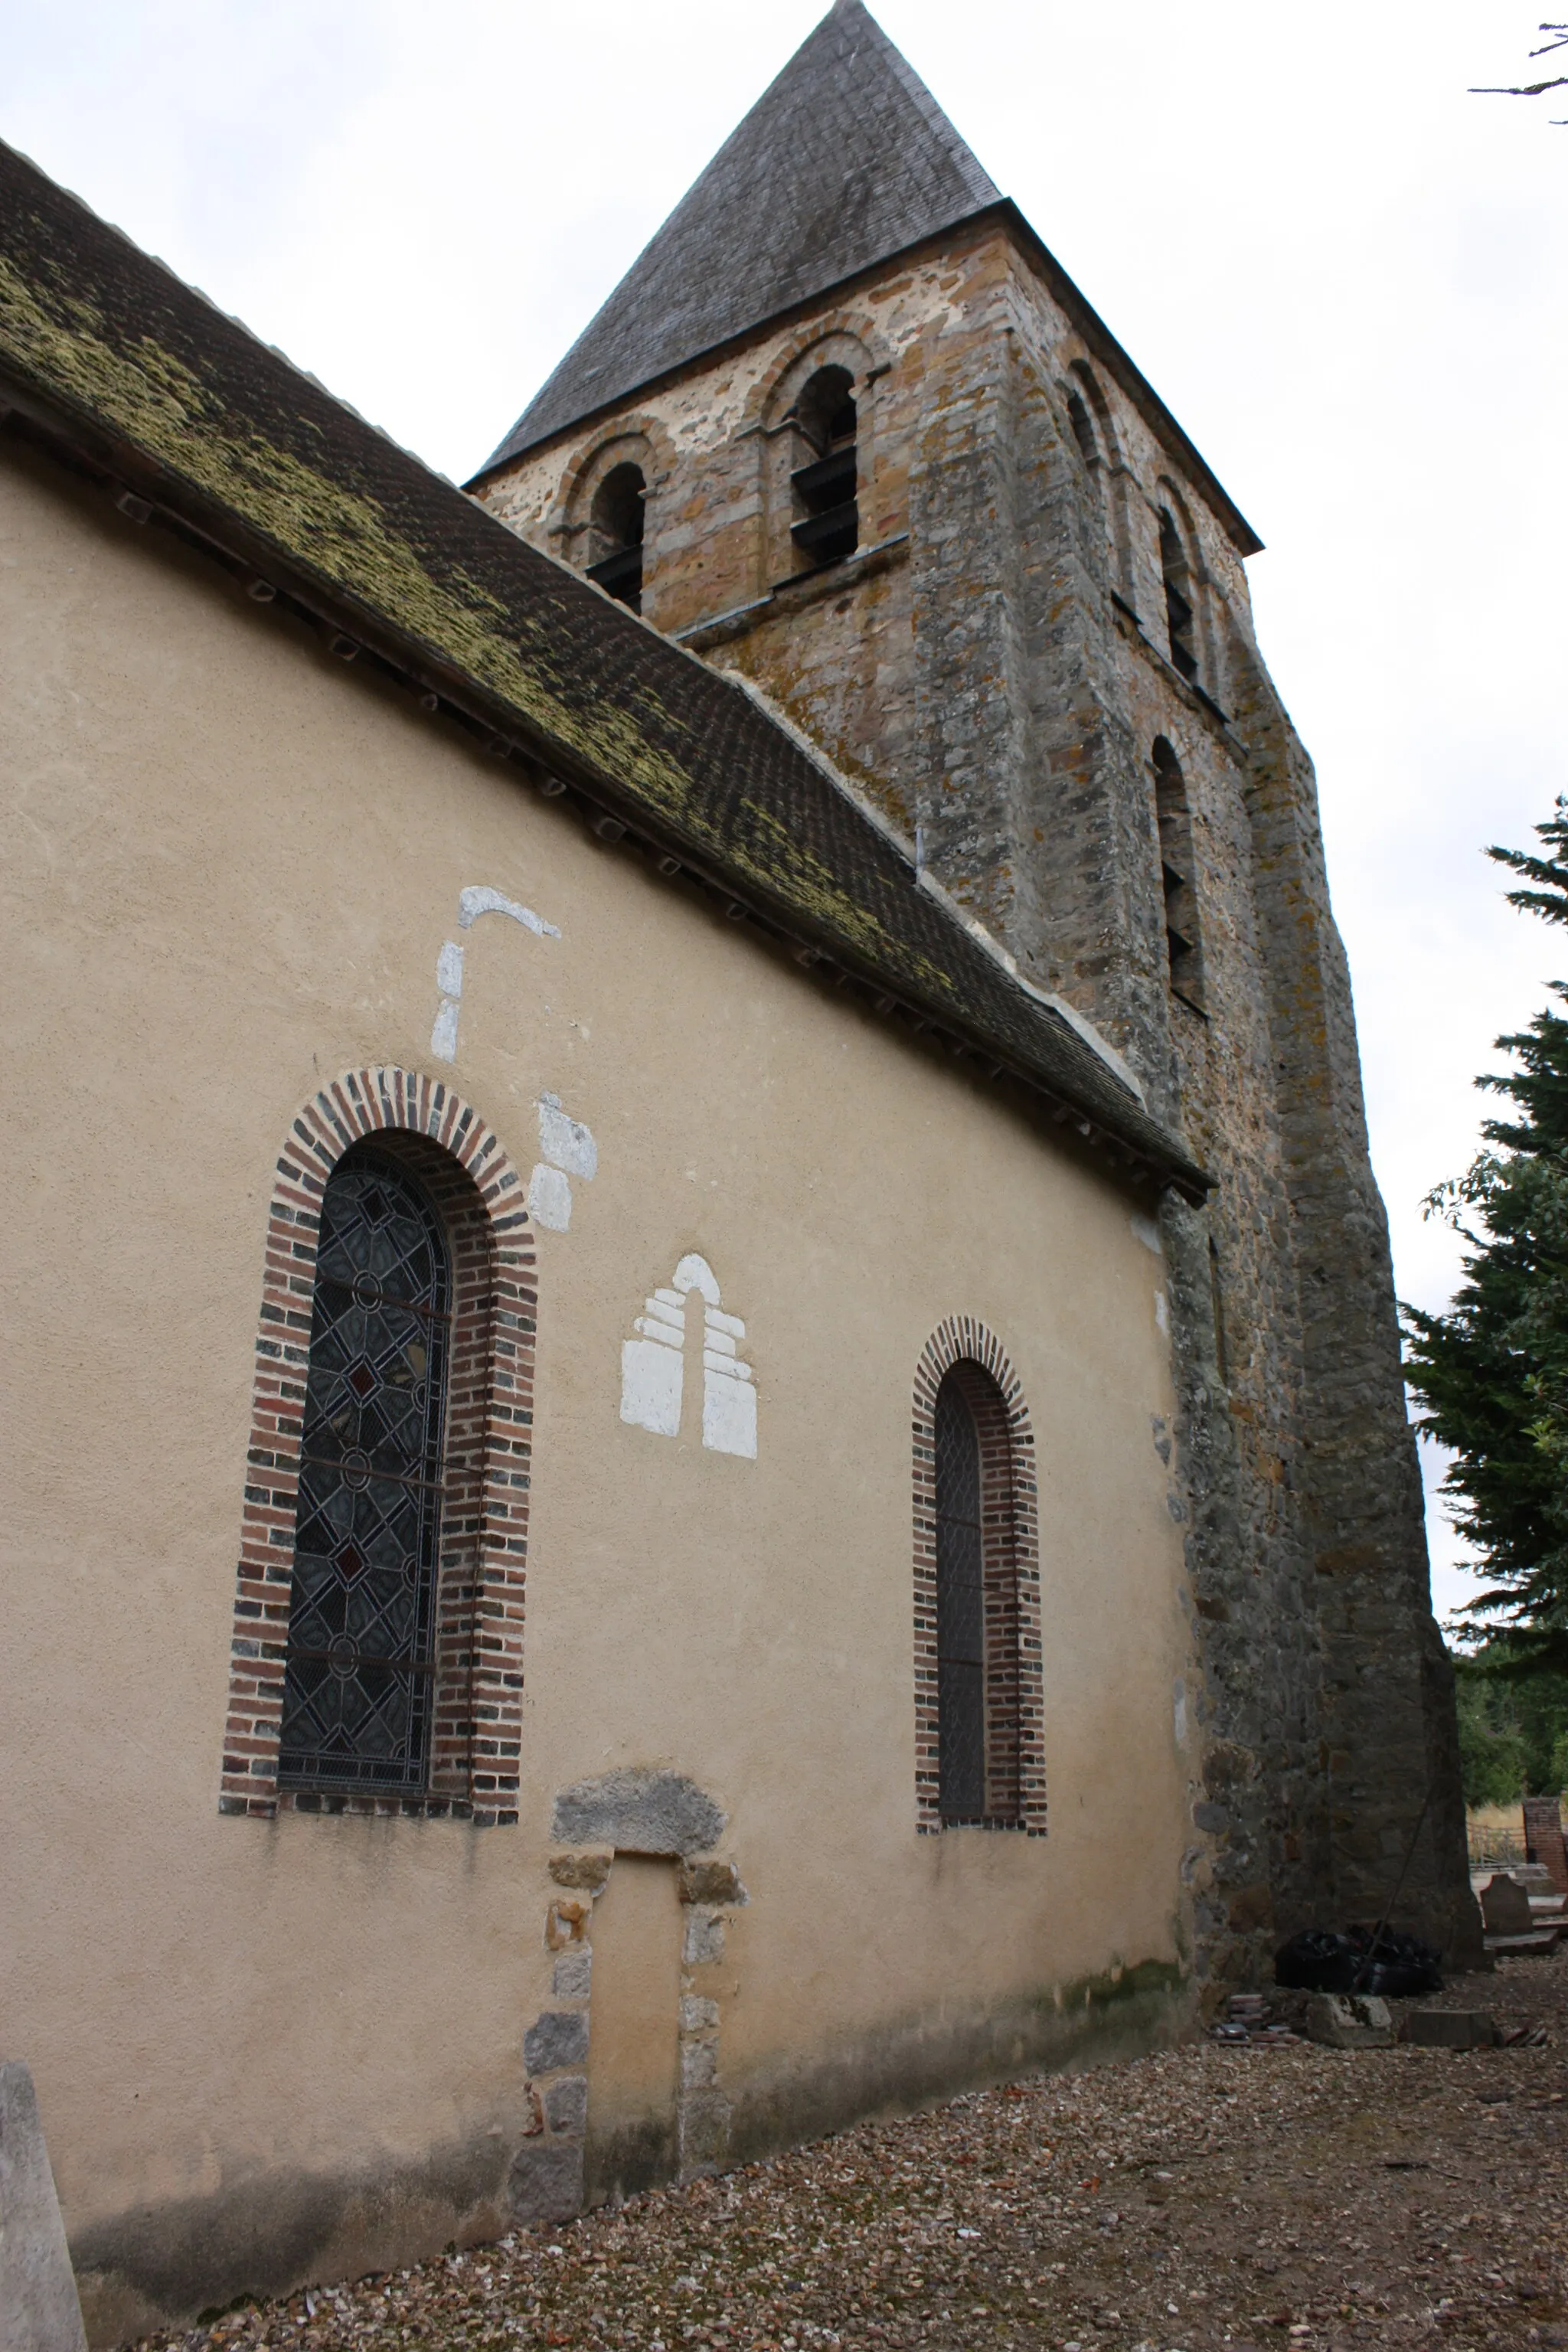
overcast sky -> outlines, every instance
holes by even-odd
[[[1421,1217],[1422,1195],[1473,1153],[1482,1106],[1470,1085],[1499,1032],[1526,1019],[1565,960],[1563,942],[1507,909],[1485,843],[1522,843],[1568,782],[1563,740],[1568,631],[1568,130],[1549,127],[1568,105],[1467,95],[1467,85],[1523,79],[1540,0],[1124,0],[1115,8],[1050,0],[880,0],[879,19],[1173,408],[1268,545],[1248,565],[1265,656],[1318,763],[1331,883],[1354,973],[1375,1162],[1390,1213],[1401,1294],[1428,1307],[1446,1302],[1457,1265],[1453,1238]],[[822,12],[817,0],[0,0],[0,134],[435,466],[460,479],[482,460],[692,178]],[[1449,1533],[1434,1515],[1435,1596],[1443,1610],[1467,1589]]]

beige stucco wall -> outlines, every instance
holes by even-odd
[[[550,2001],[548,1828],[554,1790],[624,1764],[669,1764],[713,1793],[750,1895],[707,1982],[721,2004],[721,2079],[756,2135],[808,2122],[840,2100],[884,2101],[1037,2053],[1061,2000],[1111,2033],[1106,1972],[1178,1961],[1190,1785],[1173,1694],[1191,1679],[1180,1545],[1150,1418],[1172,1413],[1157,1259],[1134,1230],[1136,1204],[994,1094],[856,1013],[294,629],[50,471],[5,456],[0,474],[0,772],[6,800],[5,1452],[4,2054],[29,2062],[99,2336],[247,2285],[366,2265],[493,2225],[523,2113],[522,2031]],[[297,1108],[338,1071],[376,1062],[429,1070],[437,953],[472,883],[491,883],[561,928],[555,940],[489,920],[470,931],[455,1084],[526,1171],[544,1089],[594,1130],[600,1160],[564,1234],[542,1233],[521,1826],[479,1832],[460,1822],[219,1818],[216,1795],[265,1218],[278,1151]],[[1022,1378],[1038,1445],[1049,1835],[915,1834],[910,1562],[910,1383],[932,1327],[961,1311],[990,1325]],[[646,1297],[689,1250],[711,1262],[758,1375],[759,1458],[748,1463],[621,1424],[619,1350]],[[1143,2004],[1130,2032],[1169,2030],[1180,2011]]]

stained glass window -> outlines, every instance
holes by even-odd
[[[286,1786],[418,1791],[425,1784],[432,1705],[434,1610],[451,1288],[449,1257],[439,1219],[415,1183],[394,1162],[361,1147],[340,1161],[324,1192],[309,1365],[280,1753],[280,1780]]]
[[[981,1513],[982,1496],[980,1443],[974,1418],[956,1375],[949,1371],[937,1392],[935,1425],[939,1756],[940,1809],[943,1822],[980,1822],[985,1811],[984,1583]]]

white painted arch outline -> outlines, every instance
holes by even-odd
[[[436,970],[440,1000],[431,1035],[430,1049],[435,1057],[451,1064],[456,1058],[465,952],[462,944],[448,939],[441,947]],[[468,929],[481,915],[492,913],[503,916],[537,936],[561,938],[560,929],[492,886],[466,886],[459,893],[458,923],[460,929]]]

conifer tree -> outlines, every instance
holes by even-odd
[[[1487,1145],[1464,1176],[1437,1188],[1426,1205],[1452,1223],[1468,1244],[1462,1283],[1449,1310],[1436,1317],[1406,1307],[1408,1382],[1423,1411],[1419,1425],[1455,1451],[1445,1482],[1456,1525],[1481,1555],[1489,1586],[1468,1608],[1496,1628],[1509,1628],[1507,1671],[1568,1670],[1568,983],[1552,982],[1551,1003],[1521,1032],[1496,1040],[1515,1066],[1477,1082],[1510,1101],[1511,1115],[1485,1122]],[[1521,879],[1509,902],[1552,923],[1568,924],[1568,799],[1559,798],[1553,817],[1538,828],[1542,856],[1493,846],[1487,854]]]

